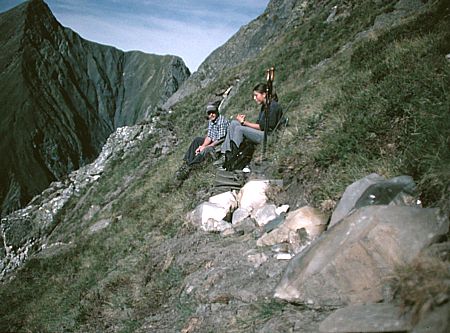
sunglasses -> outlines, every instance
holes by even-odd
[[[206,117],[204,118],[209,119],[209,118],[213,113],[215,116],[215,112],[208,112]]]

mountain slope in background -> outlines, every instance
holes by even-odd
[[[146,119],[173,94],[190,74],[188,69],[179,57],[150,55],[139,52],[123,52],[117,49],[84,40],[71,30],[63,27],[56,21],[46,4],[40,0],[32,0],[0,15],[0,92],[1,116],[0,135],[2,139],[0,145],[0,200],[4,214],[20,207],[45,188],[52,180],[60,179],[70,172],[91,161],[97,156],[109,135],[118,127],[133,124]]]
[[[293,26],[298,23],[302,16],[306,5],[306,1],[290,0],[278,0],[274,1],[270,1],[264,13],[254,20],[244,26],[223,45],[212,52],[199,67],[180,88],[169,98],[163,107],[170,108],[175,104],[196,91],[205,87],[216,79],[220,73],[244,63],[258,56],[265,47],[272,45],[278,36],[281,36],[286,29]]]

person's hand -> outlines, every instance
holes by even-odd
[[[236,116],[236,120],[237,120],[242,124],[245,120],[245,115],[243,114],[239,114]]]
[[[200,146],[196,149],[195,154],[197,155],[205,149],[205,147],[201,146]]]

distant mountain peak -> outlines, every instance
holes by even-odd
[[[173,56],[161,56],[146,54],[142,52],[124,52],[112,47],[85,40],[69,28],[64,27],[58,22],[45,2],[41,0],[30,0],[0,15],[0,102],[1,108],[0,131],[0,202],[2,213],[16,209],[27,202],[54,180],[60,179],[70,172],[93,160],[99,152],[107,137],[118,127],[135,124],[148,119],[178,88],[191,73],[180,58]]]
[[[50,9],[44,1],[40,0],[29,0],[3,13],[0,13],[0,46],[2,46],[4,42],[8,41],[8,43],[21,40],[24,33],[34,32],[45,26],[51,27],[53,29],[59,26],[61,26],[52,13]]]
[[[46,3],[42,0],[29,0],[22,5],[26,7],[30,10],[42,10],[47,12],[51,14],[51,11]]]
[[[45,22],[61,26],[59,22],[58,22],[48,6],[44,1],[40,0],[31,0],[25,3],[27,19],[27,27],[31,28],[36,27],[37,24],[41,24]]]
[[[42,13],[45,13],[50,15],[53,16],[53,15],[50,9],[46,3],[42,0],[28,0],[30,1],[26,1],[21,4],[17,6],[12,8],[4,13],[1,13],[1,15],[6,14],[15,14],[22,13],[22,12],[26,14],[37,14],[42,15]]]

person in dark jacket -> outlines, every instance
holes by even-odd
[[[261,83],[254,87],[253,92],[253,98],[257,104],[261,106],[256,122],[249,122],[244,114],[238,114],[231,122],[224,142],[221,147],[221,153],[225,155],[233,150],[233,148],[238,149],[242,143],[244,139],[256,144],[262,143],[264,139],[265,116],[264,109],[266,101],[267,84]],[[271,101],[268,116],[269,120],[268,124],[269,124],[268,132],[273,131],[279,122],[282,116],[282,109],[278,102],[275,99]]]

